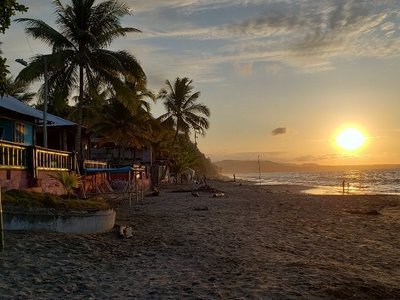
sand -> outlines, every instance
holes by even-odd
[[[332,298],[355,299],[400,299],[400,196],[319,196],[299,194],[300,188],[287,186],[271,187],[251,186],[245,183],[212,181],[211,186],[224,191],[224,197],[212,198],[213,193],[201,192],[197,198],[189,192],[172,193],[173,189],[190,189],[187,185],[163,188],[158,197],[146,197],[144,204],[119,208],[117,224],[133,226],[133,239],[119,239],[116,229],[107,233],[82,235],[22,232],[5,232],[6,251],[0,254],[0,299],[11,299],[217,299],[328,299]]]

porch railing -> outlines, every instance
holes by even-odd
[[[33,150],[34,166],[38,170],[66,171],[73,169],[73,158],[71,153],[62,151],[48,149],[39,147],[35,147]]]
[[[38,170],[65,171],[76,170],[76,159],[74,154],[69,152],[54,150],[40,147],[21,145],[23,144],[14,143],[6,141],[0,141],[0,169],[26,169],[34,174],[32,176],[36,178]]]
[[[28,163],[27,156],[28,150],[26,146],[15,143],[6,142],[0,141],[0,169],[28,169]]]
[[[83,169],[90,168],[100,169],[104,168],[108,168],[108,163],[106,162],[91,160],[84,160],[82,164],[83,165]]]

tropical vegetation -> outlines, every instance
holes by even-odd
[[[167,112],[161,116],[161,121],[173,122],[175,129],[175,134],[173,142],[173,146],[174,146],[179,133],[187,135],[193,130],[203,135],[209,127],[208,117],[210,116],[210,111],[208,107],[203,104],[196,102],[200,96],[200,92],[193,92],[193,81],[186,77],[182,78],[177,77],[173,85],[168,79],[166,82],[167,87],[160,91],[160,98],[164,100],[164,106]]]
[[[76,136],[75,149],[80,153],[82,152],[81,135],[84,107],[90,104],[90,98],[84,96],[89,94],[91,87],[96,87],[100,84],[111,86],[125,97],[120,97],[128,102],[130,90],[124,81],[128,81],[135,86],[143,86],[147,80],[144,72],[134,56],[126,51],[112,51],[107,48],[114,39],[125,36],[131,32],[139,32],[139,30],[131,27],[123,27],[120,22],[121,17],[131,14],[129,7],[125,4],[110,0],[104,1],[96,5],[95,0],[71,0],[70,4],[64,5],[57,0],[52,2],[55,6],[56,22],[59,28],[59,32],[40,19],[21,18],[16,20],[26,24],[25,30],[28,35],[43,41],[53,49],[51,54],[37,55],[30,61],[29,65],[22,70],[18,76],[18,80],[30,83],[41,79],[48,74],[48,91],[60,90],[64,95],[68,96],[77,88],[79,92],[77,104],[78,110],[78,127]]]
[[[204,135],[209,127],[210,110],[205,104],[199,103],[200,93],[194,89],[193,81],[187,77],[178,77],[172,82],[167,80],[157,96],[147,88],[147,79],[144,71],[134,56],[125,50],[113,51],[107,49],[115,38],[123,37],[130,33],[139,33],[138,29],[121,26],[120,19],[130,13],[127,5],[113,0],[98,1],[94,0],[71,0],[65,5],[58,0],[54,0],[57,30],[41,20],[26,18],[17,19],[25,24],[27,34],[51,46],[52,52],[48,54],[39,54],[30,59],[29,63],[20,73],[15,81],[8,77],[7,85],[8,93],[22,100],[32,97],[25,89],[29,84],[43,79],[46,72],[48,79],[47,92],[48,112],[74,121],[79,124],[76,136],[76,149],[81,151],[81,126],[85,126],[86,130],[96,142],[99,147],[112,147],[118,151],[118,156],[113,163],[120,164],[124,162],[123,150],[128,149],[139,150],[145,147],[152,150],[154,160],[160,159],[167,162],[172,172],[180,174],[187,168],[192,168],[200,174],[215,175],[217,170],[192,141],[193,134]],[[161,101],[167,111],[156,119],[151,112],[151,103],[155,101]],[[46,91],[43,85],[36,95],[37,99],[36,108],[42,109]],[[66,193],[70,195],[72,188],[66,187]],[[67,180],[59,174],[60,182]],[[74,106],[69,105],[75,102]]]
[[[20,4],[15,0],[2,0],[0,3],[0,32],[4,33],[6,29],[8,29],[11,23],[10,21],[11,17],[15,15],[18,12],[25,12],[29,9],[25,6]]]
[[[3,206],[11,206],[25,208],[52,208],[61,211],[94,211],[111,209],[108,203],[102,198],[98,197],[87,199],[78,199],[58,196],[46,193],[32,192],[12,189],[2,193]]]
[[[23,82],[16,80],[11,76],[7,76],[4,82],[3,89],[4,87],[4,94],[15,97],[16,98],[23,102],[28,103],[32,101],[35,96],[35,93],[29,91],[29,85]]]
[[[2,0],[0,3],[0,32],[4,34],[6,29],[8,29],[10,25],[10,21],[11,17],[15,15],[18,12],[25,12],[29,9],[25,6],[20,4],[14,0]],[[7,79],[7,75],[9,74],[8,67],[6,63],[6,58],[3,58],[1,48],[0,51],[0,96],[3,96],[6,92],[5,86]]]
[[[78,175],[74,173],[64,172],[66,171],[62,171],[55,174],[50,176],[59,182],[62,186],[63,186],[65,194],[69,197],[73,196],[74,194],[74,189],[76,189],[80,187],[81,183],[81,177]]]

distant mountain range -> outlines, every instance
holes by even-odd
[[[384,165],[341,165],[333,166],[313,164],[299,164],[279,163],[271,161],[260,161],[260,164],[256,161],[222,160],[224,161],[213,162],[218,167],[219,173],[226,174],[249,173],[258,173],[260,168],[260,173],[271,172],[310,172],[333,171],[356,170],[390,169],[395,168],[400,168],[400,164]]]

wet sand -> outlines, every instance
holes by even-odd
[[[190,189],[184,185],[162,189],[159,197],[146,197],[144,204],[120,207],[117,212],[118,224],[133,226],[133,239],[119,239],[116,229],[107,233],[82,235],[22,232],[5,232],[6,251],[0,254],[0,299],[196,299],[396,299],[400,299],[400,196],[352,196],[348,195],[320,196],[299,194],[300,188],[287,186],[251,186],[245,183],[211,181],[211,186],[224,192],[224,197],[214,199],[211,192],[200,192],[197,198],[189,192],[171,192],[176,189]]]

